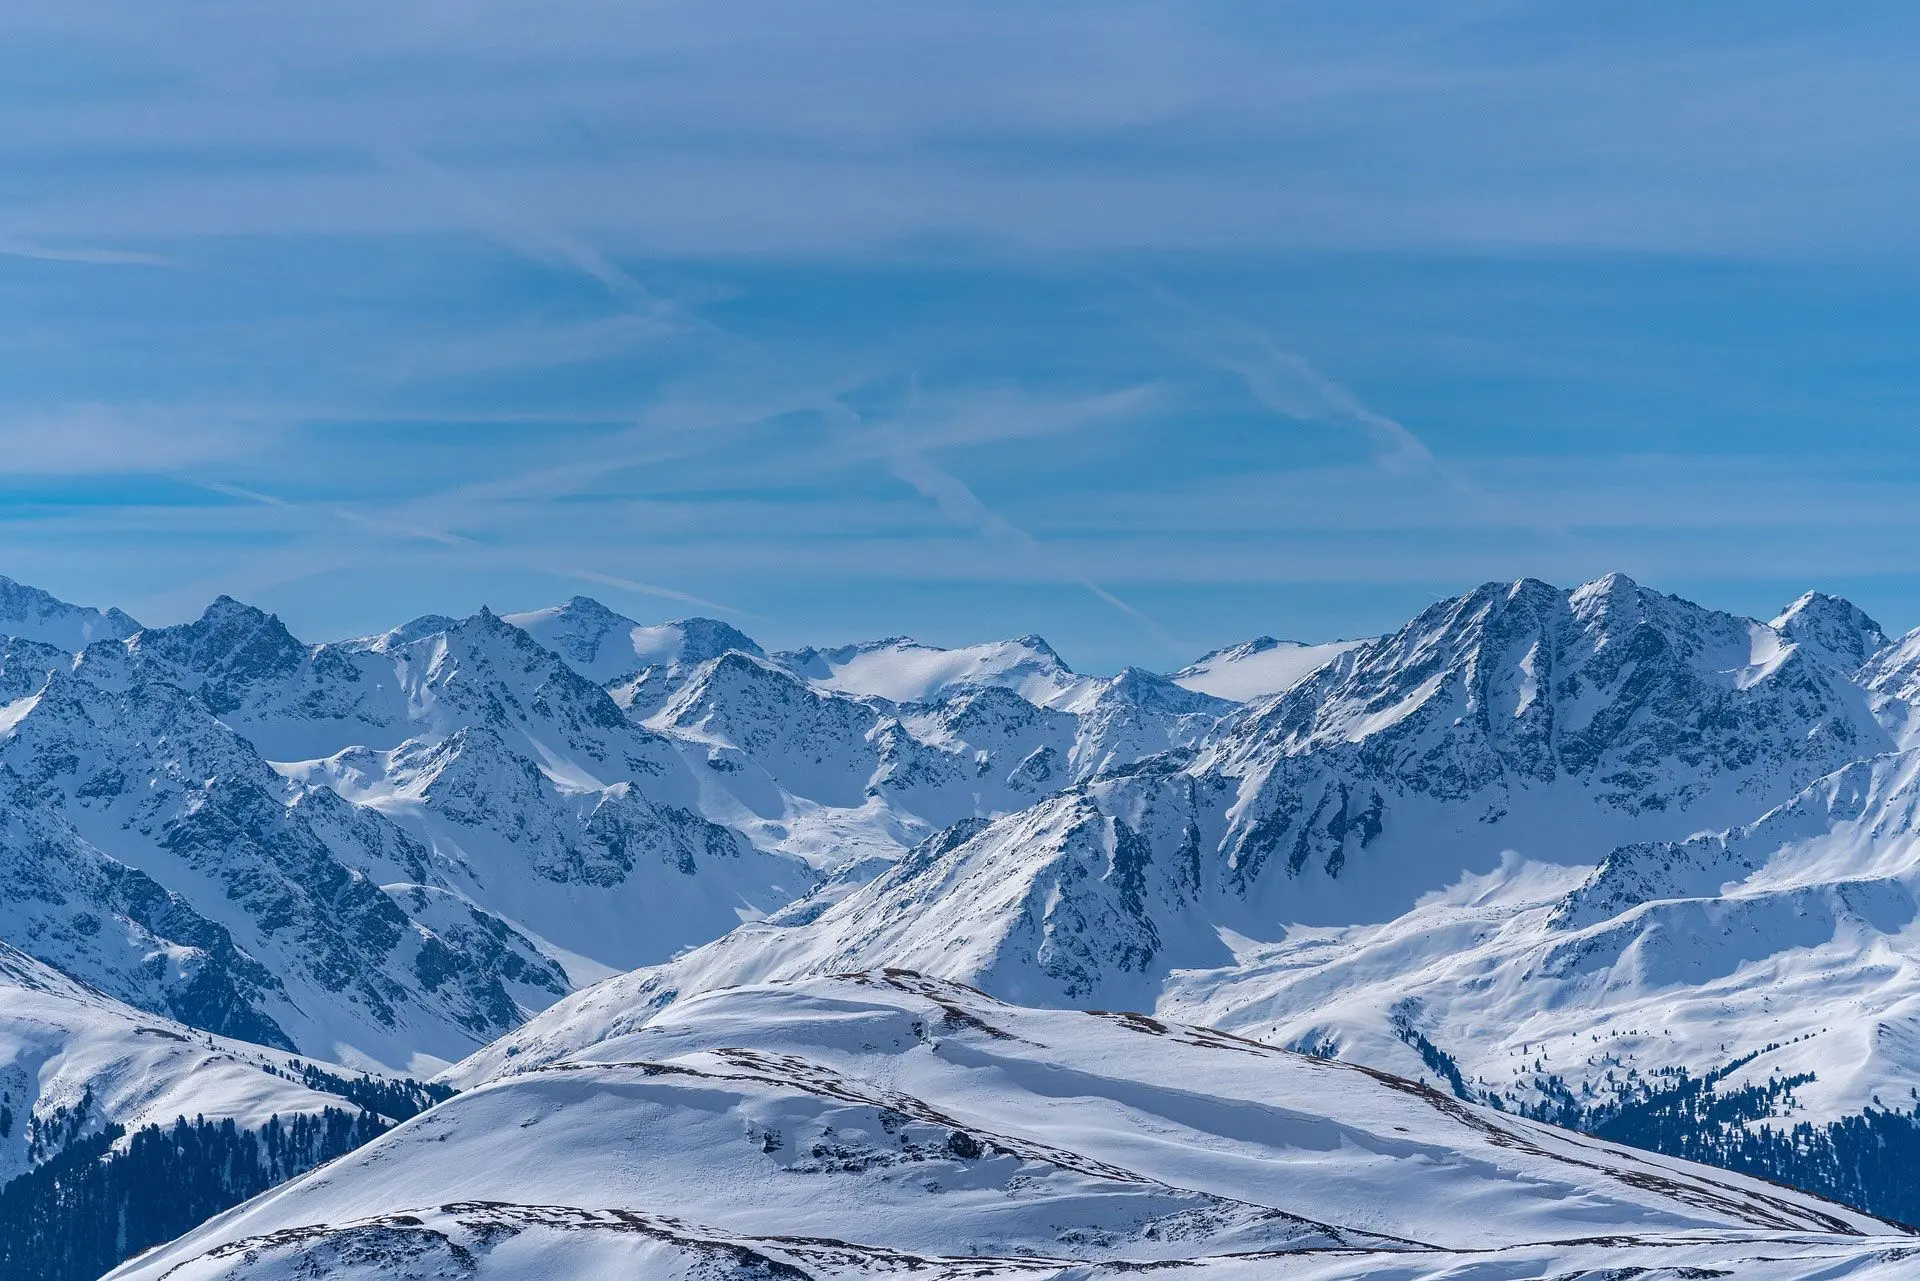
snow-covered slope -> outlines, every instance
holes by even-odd
[[[1313,645],[1264,637],[1212,652],[1168,677],[1184,688],[1228,700],[1245,702],[1285,692],[1319,667],[1364,642],[1342,641]]]
[[[937,701],[967,686],[992,685],[1010,689],[1039,706],[1071,709],[1090,694],[1097,681],[1074,673],[1044,639],[1032,634],[1012,640],[948,649],[927,645],[904,636],[826,649],[810,648],[773,655],[773,660],[825,690],[878,697],[898,704]]]
[[[1181,974],[1164,994],[1160,1008],[1284,1044],[1320,1046],[1365,1061],[1408,1070],[1421,1060],[1408,1035],[1417,1032],[1452,1057],[1476,1094],[1498,1095],[1514,1106],[1550,1104],[1564,1089],[1592,1111],[1683,1069],[1696,1078],[1723,1071],[1721,1093],[1801,1077],[1776,1114],[1819,1124],[1877,1107],[1913,1110],[1920,1055],[1920,755],[1905,753],[1847,765],[1757,821],[1729,833],[1617,848],[1597,868],[1552,869],[1516,861],[1385,924],[1294,932],[1276,945],[1245,948],[1230,968]]]
[[[271,1118],[318,1113],[328,1108],[358,1111],[357,1104],[313,1084],[302,1069],[319,1065],[239,1041],[215,1037],[122,1004],[0,942],[0,1184],[63,1151],[68,1144],[113,1123],[131,1130],[184,1118],[230,1119],[243,1130],[257,1129]]]
[[[900,971],[714,993],[654,1013],[583,993],[459,1070],[469,1090],[357,1153],[247,1204],[116,1272],[124,1279],[492,1277],[1085,1277],[1165,1269],[1212,1276],[1513,1278],[1546,1275],[1696,1275],[1891,1278],[1920,1258],[1914,1239],[1839,1207],[1752,1180],[1639,1154],[1465,1105],[1404,1080],[1277,1051],[1213,1031],[1138,1016],[1026,1010]]]
[[[1887,645],[1867,659],[1855,678],[1868,692],[1876,714],[1897,742],[1903,747],[1920,746],[1920,716],[1916,716],[1915,709],[1920,706],[1920,629],[1915,629]]]
[[[98,639],[123,639],[139,630],[139,623],[115,607],[105,611],[64,603],[43,590],[0,576],[0,637],[17,637],[49,645],[72,654]]]

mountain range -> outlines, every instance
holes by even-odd
[[[1405,1275],[1472,1275],[1482,1251],[1513,1267],[1697,1267],[1671,1243],[1690,1234],[1794,1235],[1764,1275],[1871,1275],[1898,1232],[1858,1212],[1920,1222],[1920,1185],[1891,1171],[1920,1151],[1920,859],[1920,634],[1892,639],[1850,602],[1811,592],[1766,622],[1707,609],[1613,575],[1569,590],[1525,579],[1438,602],[1388,636],[1312,646],[1260,637],[1167,673],[1078,674],[1038,636],[947,650],[903,638],[776,653],[711,618],[643,625],[583,596],[534,612],[418,618],[375,636],[309,644],[265,611],[222,597],[192,623],[152,628],[0,579],[0,1031],[0,1180],[22,1181],[100,1136],[200,1116],[258,1135],[270,1119],[362,1105],[325,1082],[391,1082],[408,1104],[368,1110],[370,1147],[157,1255],[191,1275],[277,1275],[351,1254],[384,1278],[417,1248],[495,1259],[642,1258],[663,1276],[738,1264],[739,1275],[841,1275],[912,1266],[1022,1276],[1200,1256],[1229,1272],[1280,1251],[1348,1276],[1376,1251],[1412,1251]],[[1381,1129],[1381,1091],[1414,1101],[1431,1170],[1475,1170],[1482,1236],[1376,1206],[1429,1195]],[[833,1176],[826,1201],[686,1202],[660,1181],[782,1180],[808,1160]],[[523,1172],[461,1182],[506,1114],[556,1119]],[[733,1171],[707,1131],[737,1124],[781,1142]],[[1080,1119],[1040,1125],[1043,1080],[1085,1079]],[[1237,1125],[1277,1099],[1338,1143]],[[657,1178],[598,1146],[641,1133],[666,1146]],[[1747,1175],[1794,1183],[1854,1208],[1766,1192]],[[434,1073],[460,1096],[408,1122]],[[1573,1131],[1663,1152],[1658,1180],[1627,1149]],[[1246,1163],[1296,1169],[1280,1197]],[[1137,1146],[1171,1125],[1183,1136],[1152,1161]],[[883,1228],[911,1204],[920,1236]]]

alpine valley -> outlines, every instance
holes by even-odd
[[[1614,575],[1568,590],[1525,579],[1438,602],[1390,636],[1309,646],[1262,636],[1167,673],[1078,674],[1038,636],[945,650],[903,638],[777,653],[711,618],[645,625],[584,597],[535,612],[418,618],[375,636],[309,644],[263,611],[222,596],[194,622],[159,628],[0,581],[0,1276],[47,1280],[347,1277],[1096,1277],[1150,1269],[1227,1278],[1908,1277],[1919,1269],[1920,1034],[1920,633],[1892,639],[1848,601],[1810,592],[1767,622],[1712,611]]]

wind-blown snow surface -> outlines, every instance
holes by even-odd
[[[1771,1277],[1894,1277],[1920,1263],[1920,1243],[1873,1220],[1779,1187],[1625,1150],[1467,1106],[1402,1080],[1145,1017],[1027,1010],[901,971],[714,992],[653,1014],[583,994],[459,1069],[468,1090],[356,1153],[253,1201],[114,1273],[125,1279],[492,1277],[1085,1277],[1166,1265],[1211,1276],[1508,1278],[1580,1271]]]

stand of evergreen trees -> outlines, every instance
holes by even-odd
[[[1815,1194],[1902,1225],[1920,1225],[1920,1107],[1906,1111],[1876,1107],[1832,1122],[1784,1124],[1778,1114],[1792,1106],[1794,1089],[1816,1080],[1812,1073],[1770,1077],[1768,1081],[1724,1090],[1721,1083],[1760,1054],[1755,1050],[1697,1078],[1682,1068],[1665,1069],[1648,1078],[1633,1075],[1617,1093],[1598,1099],[1577,1097],[1559,1075],[1536,1080],[1545,1099],[1517,1107],[1520,1115],[1618,1143],[1762,1178]],[[1452,1057],[1415,1028],[1410,1016],[1397,1015],[1391,1028],[1459,1098],[1507,1110],[1513,1103],[1492,1091],[1472,1088]]]
[[[456,1091],[441,1083],[377,1078],[367,1074],[353,1078],[340,1076],[306,1063],[301,1069],[301,1081],[311,1089],[346,1099],[364,1110],[398,1121],[407,1120],[430,1107],[451,1098]]]
[[[1780,1182],[1905,1225],[1920,1224],[1920,1112],[1870,1107],[1860,1114],[1825,1123],[1784,1123],[1776,1114],[1791,1104],[1793,1090],[1816,1079],[1806,1072],[1723,1091],[1720,1081],[1754,1057],[1749,1055],[1699,1078],[1677,1068],[1603,1103],[1582,1106],[1563,1085],[1545,1104],[1524,1110],[1531,1116],[1609,1140]]]
[[[126,1133],[116,1125],[76,1141],[51,1159],[0,1187],[0,1277],[10,1281],[94,1281],[122,1260],[181,1235],[213,1215],[364,1144],[389,1127],[379,1115],[330,1108],[318,1115],[275,1116],[259,1131],[240,1131],[232,1121],[178,1120],[170,1127],[150,1126],[134,1133],[122,1151],[113,1148]]]

